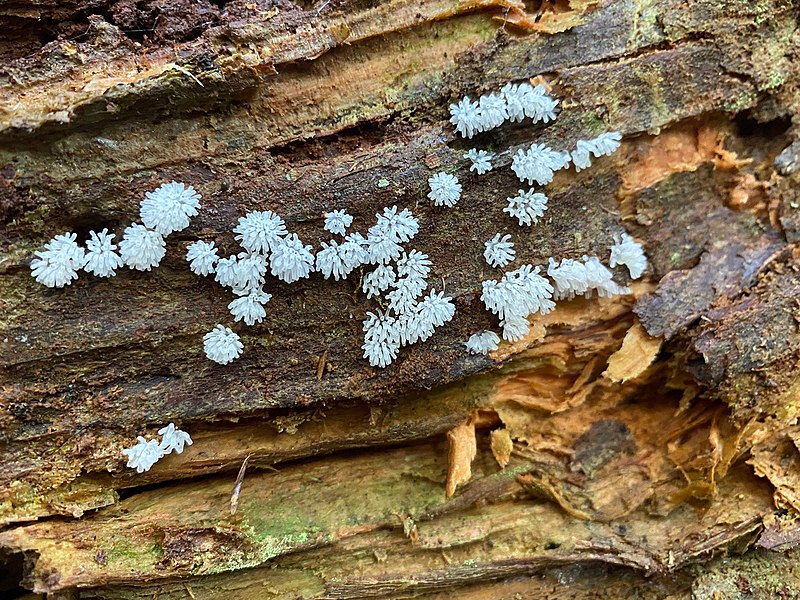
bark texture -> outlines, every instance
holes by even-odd
[[[793,128],[800,106],[798,5],[790,0],[445,1],[203,2],[0,1],[0,153],[0,557],[7,573],[0,587],[66,598],[668,598],[800,598],[797,513],[800,509],[800,271],[800,146]],[[227,291],[190,273],[183,257],[188,241],[213,240],[228,255],[238,251],[230,229],[246,211],[272,209],[307,243],[320,245],[324,211],[346,207],[362,232],[384,206],[410,207],[422,225],[412,245],[431,255],[431,281],[455,300],[457,316],[426,343],[406,349],[389,369],[373,370],[361,356],[361,321],[376,305],[357,292],[358,281],[271,282],[267,319],[253,328],[239,328],[246,353],[230,366],[215,365],[202,352],[202,334],[229,318]],[[651,267],[629,296],[562,302],[552,314],[534,320],[529,337],[479,358],[465,354],[462,342],[479,329],[497,327],[480,300],[480,281],[498,276],[483,262],[483,242],[499,231],[513,231],[518,257],[538,265],[553,257],[607,256],[615,234],[627,231],[644,245]],[[159,269],[102,280],[85,276],[64,290],[46,290],[29,276],[32,253],[58,232],[122,228],[135,220],[143,193],[172,178],[195,186],[204,205],[189,229],[169,237],[167,255]],[[536,141],[561,149],[610,129],[624,133],[622,149],[583,172],[561,171],[547,190],[550,200],[544,223],[522,231],[500,209],[521,185],[508,167],[514,150]],[[447,109],[451,101],[533,77],[552,87],[562,109],[554,124],[511,124],[468,142],[454,136]],[[194,445],[140,475],[125,469],[120,449],[171,421],[192,434]],[[428,176],[441,169],[456,173],[464,186],[463,199],[453,210],[436,209],[426,199]],[[481,178],[471,174],[461,155],[474,145],[500,152],[493,171]],[[229,507],[236,474],[249,456],[234,515]]]

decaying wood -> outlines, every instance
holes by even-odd
[[[0,30],[9,32],[0,54],[0,445],[1,590],[21,587],[56,597],[115,598],[450,598],[733,598],[797,596],[800,490],[800,364],[798,243],[800,233],[800,151],[793,127],[798,114],[798,7],[792,0],[521,3],[509,0],[352,2],[122,2],[0,2]],[[357,293],[358,281],[271,282],[267,319],[258,326],[239,330],[247,351],[224,368],[203,357],[201,334],[227,318],[228,293],[188,272],[183,257],[186,242],[203,238],[234,254],[233,223],[247,211],[274,209],[306,243],[320,244],[324,210],[346,207],[363,231],[383,206],[410,207],[422,225],[413,245],[431,255],[433,286],[453,297],[458,314],[428,342],[403,350],[395,365],[376,371],[361,358],[361,322],[374,305]],[[508,166],[516,149],[537,140],[562,149],[610,128],[624,133],[621,150],[580,173],[559,172],[550,187],[546,220],[515,236],[517,255],[536,265],[551,257],[606,256],[615,234],[627,231],[644,245],[651,266],[626,296],[565,302],[533,322],[529,336],[482,357],[465,354],[462,342],[477,330],[497,326],[480,302],[480,281],[497,276],[482,260],[483,241],[510,227],[501,202],[520,187]],[[170,237],[165,262],[151,273],[123,271],[109,281],[83,277],[63,290],[46,290],[30,277],[31,254],[57,232],[122,227],[135,220],[143,193],[172,178],[195,186],[204,206],[190,228]],[[531,77],[548,84],[561,101],[559,118],[551,125],[512,124],[468,142],[453,135],[447,104]],[[172,421],[191,433],[195,444],[139,475],[125,469],[120,448]],[[453,210],[434,209],[426,199],[428,176],[439,170],[457,173],[465,194]],[[498,151],[494,170],[480,178],[469,172],[461,155],[474,145]],[[232,508],[231,490],[245,461],[248,466]]]

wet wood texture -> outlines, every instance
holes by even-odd
[[[798,12],[795,1],[511,2],[506,0],[334,2],[0,2],[0,29],[8,34],[0,59],[0,562],[8,573],[0,588],[84,598],[397,598],[590,598],[770,597],[797,591],[796,511],[800,509],[798,273],[800,154],[793,127],[798,113]],[[187,270],[186,243],[199,239],[216,242],[227,255],[238,251],[230,229],[246,211],[272,209],[307,243],[320,245],[325,210],[347,208],[362,232],[384,206],[409,207],[421,223],[411,246],[431,255],[431,281],[454,299],[457,316],[426,343],[404,349],[389,369],[372,369],[361,356],[361,321],[378,306],[358,293],[358,280],[269,282],[268,317],[254,328],[236,327],[246,347],[241,359],[225,367],[204,358],[201,336],[218,322],[229,323],[227,291]],[[626,296],[565,302],[533,323],[529,337],[484,356],[467,355],[462,342],[477,330],[497,326],[480,301],[480,281],[499,276],[482,260],[483,242],[498,232],[511,231],[521,261],[545,265],[548,257],[606,256],[616,234],[627,231],[644,245],[651,267]],[[136,219],[143,193],[174,178],[201,192],[203,208],[187,230],[169,237],[167,257],[154,272],[121,271],[108,281],[84,276],[62,291],[43,288],[29,276],[32,253],[58,232],[121,229]],[[536,141],[561,149],[610,129],[623,132],[623,147],[583,172],[561,171],[549,187],[547,218],[529,230],[516,227],[500,209],[521,185],[508,167],[515,150]],[[562,110],[552,125],[511,124],[468,141],[454,136],[447,108],[454,100],[534,77],[552,87]],[[120,449],[169,422],[191,432],[195,444],[139,475],[125,469]],[[457,174],[465,191],[456,209],[436,209],[426,198],[428,177],[441,169]],[[461,155],[474,145],[498,152],[494,170],[479,178]],[[229,499],[241,464],[250,457],[233,516]]]

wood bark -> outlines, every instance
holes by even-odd
[[[192,2],[0,1],[0,191],[0,533],[1,589],[60,598],[699,598],[800,597],[797,512],[800,508],[800,310],[796,244],[800,238],[800,144],[797,140],[799,8],[792,0],[470,1]],[[457,316],[426,343],[406,349],[389,369],[372,369],[362,357],[362,320],[377,304],[362,297],[356,280],[324,281],[318,274],[289,286],[272,280],[265,322],[240,329],[246,352],[230,366],[215,365],[202,355],[202,334],[229,317],[227,291],[190,273],[183,257],[188,241],[212,240],[229,255],[238,251],[230,229],[248,211],[272,209],[307,243],[320,246],[324,211],[345,207],[363,232],[384,206],[410,207],[422,224],[413,244],[433,259],[432,285],[453,297]],[[631,295],[562,302],[553,313],[533,319],[529,337],[484,356],[467,355],[462,342],[477,330],[498,327],[480,300],[480,281],[498,276],[482,259],[484,240],[513,229],[518,258],[537,265],[552,257],[607,256],[615,235],[627,231],[643,244],[651,263],[643,281],[629,282],[620,267],[614,277],[631,285]],[[203,207],[189,229],[169,237],[167,257],[153,272],[122,271],[108,280],[83,276],[67,289],[47,290],[29,276],[32,253],[58,232],[121,229],[136,219],[143,193],[174,178],[201,192]],[[528,230],[511,223],[501,208],[521,185],[509,168],[513,152],[535,141],[563,149],[606,130],[622,131],[623,147],[585,171],[560,171],[550,186],[547,217]],[[542,82],[560,99],[560,117],[549,125],[511,124],[467,142],[453,134],[447,106],[465,94],[476,96],[520,79]],[[140,475],[126,468],[120,450],[170,421],[191,433],[195,444]],[[434,208],[426,198],[428,177],[441,169],[458,174],[465,193],[455,209]],[[494,170],[481,178],[470,172],[462,154],[474,145],[498,152]],[[231,491],[244,460],[249,462],[232,515]]]

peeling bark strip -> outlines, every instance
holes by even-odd
[[[715,553],[784,547],[796,538],[792,516],[774,517],[774,506],[800,511],[797,491],[800,288],[797,272],[800,174],[791,124],[798,118],[797,2],[634,1],[526,3],[505,0],[353,2],[121,2],[19,2],[0,4],[0,108],[0,523],[1,593],[21,581],[26,588],[90,598],[229,598],[231,588],[257,599],[265,592],[306,598],[427,597],[500,597],[517,592],[515,577],[568,598],[635,590],[651,597],[748,589],[778,596],[797,556],[750,551],[730,562],[708,561]],[[232,224],[247,211],[273,209],[308,243],[320,244],[324,210],[346,208],[362,231],[384,205],[410,206],[422,225],[414,245],[429,254],[458,316],[425,345],[404,350],[396,364],[378,373],[361,359],[361,322],[372,305],[354,294],[355,282],[276,284],[265,322],[242,333],[249,350],[236,365],[216,366],[202,357],[200,334],[227,317],[228,294],[190,274],[183,258],[186,244],[200,238],[233,252]],[[652,269],[629,297],[568,301],[532,324],[532,335],[487,357],[466,355],[462,342],[477,330],[496,326],[479,300],[485,239],[512,229],[518,257],[538,265],[550,257],[606,256],[615,234],[627,231],[645,246]],[[135,219],[143,192],[174,178],[202,192],[204,209],[185,233],[172,239],[158,273],[122,273],[111,281],[83,279],[58,292],[34,284],[28,266],[33,252],[57,232],[121,227]],[[497,204],[521,187],[508,168],[514,151],[535,141],[561,149],[610,128],[625,134],[621,150],[583,173],[561,172],[547,189],[551,205],[541,225],[520,234]],[[464,143],[447,123],[449,102],[534,76],[553,86],[563,111],[549,126],[511,125]],[[123,470],[122,446],[172,420],[191,433],[195,444],[139,477]],[[456,173],[465,189],[453,211],[435,210],[425,198],[428,176],[440,170]],[[499,152],[494,170],[479,179],[461,155],[474,145]],[[231,490],[249,456],[233,516]]]

